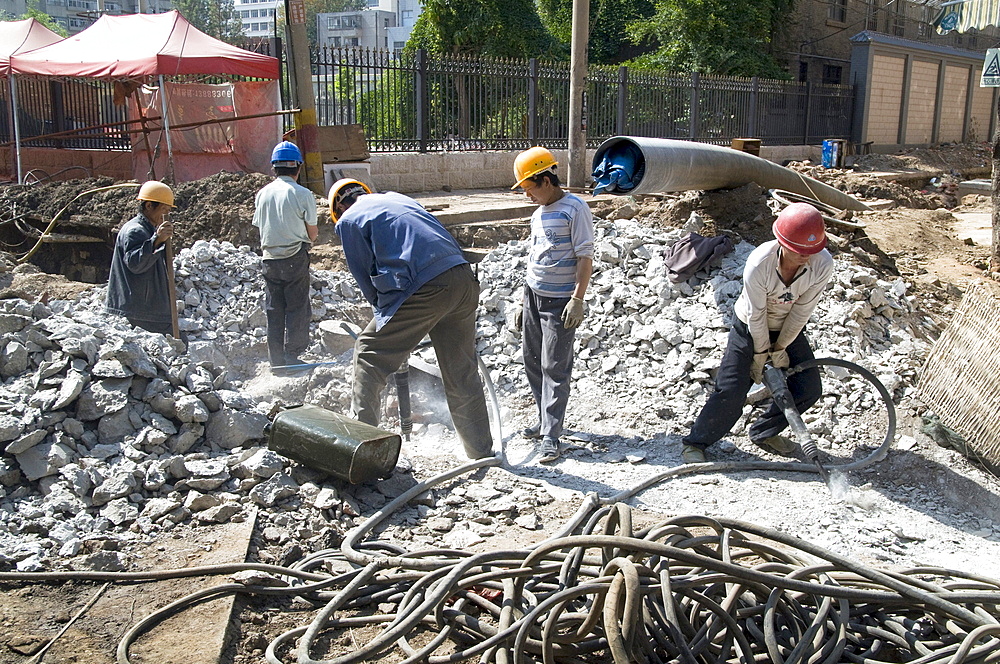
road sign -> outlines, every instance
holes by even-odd
[[[987,49],[981,80],[980,87],[1000,87],[1000,49]]]

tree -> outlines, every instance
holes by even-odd
[[[680,71],[742,76],[759,76],[771,78],[788,78],[772,51],[772,35],[791,10],[794,0],[656,0],[656,12],[649,18],[630,23],[628,32],[634,43],[655,45],[655,51],[635,59],[635,64]]]
[[[588,61],[594,64],[610,64],[638,56],[643,49],[628,39],[627,26],[634,21],[652,16],[655,9],[653,0],[622,0],[615,2],[608,0],[590,0],[590,13],[588,49]],[[573,0],[538,0],[539,13],[543,24],[568,54],[571,47]]]
[[[211,36],[229,43],[240,43],[244,38],[242,21],[235,11],[233,0],[174,0],[174,6],[194,27]]]
[[[415,24],[406,49],[422,49],[436,53],[482,55],[497,57],[526,58],[551,55],[556,47],[555,41],[542,25],[533,0],[467,0],[456,2],[449,0],[423,0],[423,11]]]

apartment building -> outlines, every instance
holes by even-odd
[[[317,41],[319,46],[336,47],[356,47],[400,51],[404,46],[421,10],[419,0],[368,0],[368,8],[361,10],[317,14]]]
[[[172,3],[168,0],[38,0],[37,8],[51,17],[70,34],[75,34],[87,28],[102,14],[111,14],[115,15],[141,13],[162,13],[174,8]],[[0,0],[0,11],[13,16],[22,16],[27,10],[27,0]]]
[[[783,48],[783,55],[789,71],[796,80],[822,84],[848,84],[851,67],[851,37],[865,31],[884,34],[917,42],[978,52],[1000,45],[1000,30],[993,28],[967,33],[950,32],[940,35],[933,24],[940,8],[923,0],[799,0],[783,33],[777,37]]]
[[[276,14],[283,13],[283,3],[279,8],[279,0],[234,0],[234,6],[235,14],[241,19],[244,35],[249,38],[269,38],[275,36]]]

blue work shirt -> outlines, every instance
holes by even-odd
[[[457,242],[438,220],[413,199],[395,192],[362,195],[341,217],[335,227],[342,243],[347,263],[365,298],[373,306],[377,330],[385,325],[408,297],[430,280],[455,266],[467,263]]]

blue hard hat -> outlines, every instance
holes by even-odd
[[[271,159],[271,163],[274,164],[277,162],[295,162],[295,164],[300,164],[304,161],[300,150],[294,143],[287,141],[283,141],[275,146],[272,152]]]

